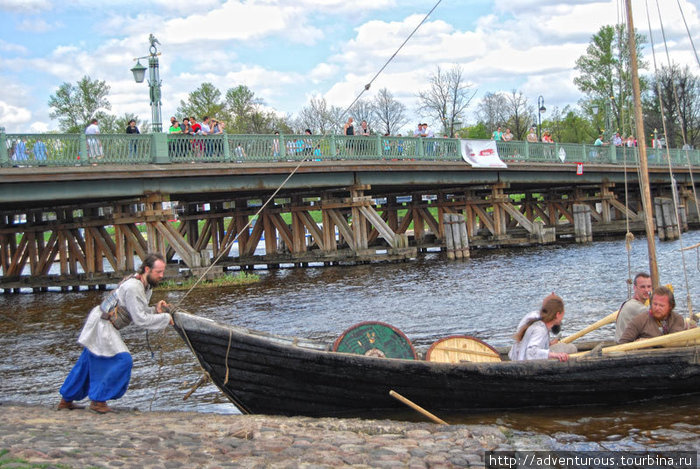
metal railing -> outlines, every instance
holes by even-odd
[[[234,163],[255,162],[270,163],[283,161],[376,160],[405,161],[462,161],[460,143],[458,139],[405,137],[324,135],[233,135],[225,134],[206,136],[155,134],[128,135],[124,134],[7,134],[0,132],[0,167],[97,165],[110,164],[159,164],[193,162],[225,162]],[[497,146],[499,155],[505,163],[514,162],[559,164],[566,163],[637,164],[637,148],[559,143],[531,143],[524,141],[499,142]],[[692,166],[700,166],[700,150],[670,149],[671,162],[675,166],[686,166],[689,159]],[[666,149],[648,149],[648,159],[651,166],[666,165]]]

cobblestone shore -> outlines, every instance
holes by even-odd
[[[86,410],[60,411],[45,407],[0,403],[0,467],[111,468],[219,468],[234,467],[257,468],[334,468],[346,466],[365,468],[425,468],[484,467],[484,452],[488,450],[512,450],[507,430],[493,426],[438,425],[430,423],[408,423],[386,420],[373,420],[207,414],[191,412],[141,412],[137,410],[121,410],[117,414],[99,415]]]

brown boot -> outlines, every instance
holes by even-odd
[[[85,407],[83,406],[75,404],[73,401],[66,401],[66,400],[62,398],[57,407],[57,410],[62,410],[66,409],[69,410],[82,409]]]
[[[95,401],[91,401],[89,408],[92,411],[101,414],[105,414],[115,412],[115,411],[106,404],[106,402]]]

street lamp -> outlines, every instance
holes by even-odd
[[[546,108],[544,105],[544,100],[543,96],[540,95],[538,98],[538,141],[541,141],[541,114],[545,112],[546,112]]]
[[[140,63],[140,59],[148,59],[150,102],[152,112],[151,127],[155,133],[160,133],[162,129],[161,104],[161,82],[159,76],[159,66],[158,57],[159,53],[156,44],[160,44],[158,40],[151,34],[149,35],[150,47],[148,56],[140,57],[134,59],[137,63],[131,70],[137,83],[141,83],[144,81],[146,68]]]

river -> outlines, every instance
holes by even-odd
[[[471,260],[447,261],[443,253],[427,253],[417,260],[405,263],[258,271],[262,281],[254,284],[213,289],[199,289],[183,299],[184,292],[156,292],[153,298],[181,304],[182,309],[219,321],[271,332],[333,341],[347,328],[361,321],[376,320],[386,322],[402,330],[418,348],[424,348],[436,340],[451,334],[469,334],[496,346],[509,345],[517,323],[524,314],[537,308],[545,295],[554,290],[566,303],[563,336],[573,333],[614,311],[626,299],[628,271],[648,270],[646,242],[642,236],[631,243],[630,270],[624,240],[599,241],[589,245],[561,245],[519,249],[475,251]],[[52,406],[59,401],[58,389],[81,351],[75,340],[88,311],[105,292],[83,291],[78,292],[0,295],[0,400]],[[549,439],[567,449],[632,449],[700,445],[700,397],[696,396],[613,408],[586,408],[448,416],[441,417],[454,422],[502,425],[517,433]],[[200,375],[196,361],[174,331],[149,336],[132,326],[122,333],[135,359],[130,389],[117,405],[157,410],[187,410],[222,413],[238,412],[212,384],[202,387],[186,402],[182,398]],[[656,243],[662,284],[671,283],[675,288],[678,313],[687,314],[687,290],[697,313],[700,302],[700,262],[695,251],[685,252],[687,280],[684,273],[679,241]],[[700,231],[685,233],[682,241],[686,247],[700,242]],[[613,326],[606,326],[586,338],[612,338]]]

